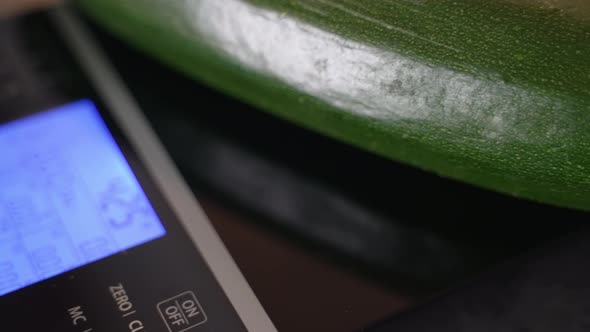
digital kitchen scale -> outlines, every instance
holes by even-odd
[[[13,34],[16,22],[1,22],[0,39],[0,74],[0,307],[3,331],[95,332],[99,331],[162,332],[207,331],[275,331],[273,325],[155,136],[133,100],[80,21],[67,8],[59,8],[51,16],[67,48],[38,37],[35,46]]]
[[[41,14],[0,23],[0,309],[1,331],[47,331],[52,332],[141,331],[276,331],[271,322],[144,118],[144,112],[194,190],[210,190],[225,199],[223,203],[239,205],[269,223],[269,238],[298,238],[299,244],[312,246],[307,256],[333,256],[348,275],[361,275],[370,287],[399,291],[418,307],[380,322],[375,314],[361,323],[364,331],[476,331],[493,325],[495,330],[549,328],[556,330],[566,322],[584,327],[587,294],[585,285],[590,273],[583,262],[590,251],[585,214],[523,201],[444,179],[344,145],[275,118],[203,86],[133,51],[98,29],[88,31],[72,12],[61,8],[50,15]],[[322,284],[298,283],[300,274],[314,280],[317,271],[281,261],[291,281],[268,286],[276,277],[270,263],[255,256],[248,262],[260,270],[252,276],[239,251],[255,240],[241,238],[232,253],[252,283],[252,287],[281,331],[299,331],[289,323],[299,319],[313,331],[349,331],[345,318],[360,314],[358,306],[342,311],[339,324],[317,321],[333,319],[321,305],[327,302],[336,313],[338,301],[316,301],[321,295],[312,293]],[[560,296],[563,300],[554,320],[549,301]],[[558,242],[551,242],[570,231],[581,235]],[[349,302],[356,305],[355,292],[343,291]],[[314,295],[294,299],[286,290]],[[507,259],[492,273],[474,276]],[[123,77],[140,106],[129,95],[118,74]],[[329,282],[347,285],[331,273]],[[302,308],[319,313],[311,320]],[[540,245],[548,248],[522,256]],[[107,63],[102,47],[117,70]]]

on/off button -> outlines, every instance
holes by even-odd
[[[207,318],[201,306],[197,300],[193,292],[187,291],[157,304],[157,308],[168,328],[170,332],[183,332],[193,328],[206,322]]]

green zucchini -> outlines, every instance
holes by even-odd
[[[519,197],[576,209],[590,210],[590,3],[573,0],[536,1],[532,0],[244,0],[82,0],[80,4],[90,15],[125,39],[184,73],[281,117],[369,151],[448,177]]]

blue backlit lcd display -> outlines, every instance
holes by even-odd
[[[160,237],[165,234],[165,230],[124,156],[92,101],[82,100],[0,125],[0,296]]]

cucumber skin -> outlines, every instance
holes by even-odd
[[[417,86],[415,80],[420,74],[410,73],[408,80],[397,80],[394,89],[383,89],[383,81],[376,71],[376,80],[367,82],[372,89],[396,96],[400,84],[420,90],[419,101],[433,97],[432,112],[421,118],[407,117],[395,112],[401,106],[391,100],[391,116],[341,107],[333,100],[289,81],[289,73],[278,73],[239,60],[239,54],[198,29],[191,12],[179,10],[164,0],[151,0],[142,4],[129,0],[83,0],[80,4],[90,15],[125,39],[184,73],[281,117],[383,156],[410,164],[441,175],[527,199],[577,209],[590,210],[590,26],[583,18],[573,18],[562,12],[497,2],[473,1],[374,1],[362,8],[349,1],[339,2],[340,7],[329,6],[327,0],[288,1],[280,0],[233,1],[256,10],[281,13],[280,19],[293,19],[305,28],[300,34],[323,30],[409,64],[408,72],[418,68],[432,68],[442,85]],[[451,112],[439,111],[448,108],[453,91],[441,93],[445,88],[445,79],[452,80],[467,76],[466,85],[478,84],[489,100],[487,104],[473,101],[475,94],[463,102],[453,102]],[[499,137],[489,135],[490,124],[497,118],[508,124]],[[327,14],[318,16],[309,6]],[[184,3],[200,3],[207,0],[189,0]],[[383,29],[383,22],[397,29]],[[282,24],[276,20],[267,24]],[[432,72],[422,78],[428,80]]]

